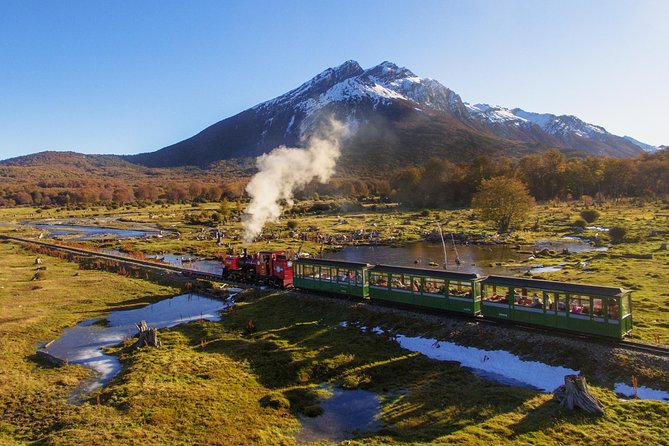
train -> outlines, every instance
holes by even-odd
[[[439,310],[480,318],[503,321],[608,338],[622,339],[632,332],[632,306],[631,291],[623,288],[494,275],[482,276],[478,274],[454,271],[321,259],[295,256],[285,251],[264,251],[251,255],[245,251],[242,255],[225,257],[222,277],[229,280],[337,294],[377,302],[390,303],[412,308]]]

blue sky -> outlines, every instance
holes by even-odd
[[[216,122],[288,91],[327,68],[353,58],[366,69],[387,59],[410,69],[420,76],[434,78],[461,95],[464,101],[523,108],[528,111],[572,114],[620,135],[629,135],[653,145],[668,144],[669,2],[661,0],[543,1],[532,0],[446,1],[285,0],[265,1],[196,1],[0,0],[0,159],[46,150],[72,150],[85,153],[136,153],[156,150],[189,137]]]

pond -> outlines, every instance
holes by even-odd
[[[232,297],[225,301],[193,294],[183,294],[136,309],[113,311],[106,318],[86,320],[64,331],[62,336],[48,346],[48,353],[71,364],[79,364],[94,370],[93,376],[76,390],[71,401],[75,402],[105,384],[120,372],[122,366],[117,356],[105,354],[104,349],[119,344],[125,339],[131,339],[138,331],[134,325],[144,319],[151,328],[165,328],[196,320],[220,320],[220,311],[233,303]]]
[[[327,385],[323,387],[333,394],[319,403],[323,411],[322,415],[315,417],[300,416],[302,428],[296,436],[297,443],[308,443],[326,440],[333,442],[339,442],[351,438],[355,435],[378,430],[381,426],[378,416],[381,407],[380,398],[376,393],[360,389],[352,390],[347,390]]]
[[[454,245],[447,246],[447,269],[452,270],[485,275],[490,274],[516,274],[530,271],[530,273],[553,272],[561,270],[558,266],[546,267],[538,263],[537,259],[531,260],[529,252],[547,249],[560,253],[564,250],[575,253],[591,251],[600,248],[594,248],[587,240],[561,239],[559,240],[541,240],[532,245],[523,246],[520,250],[511,245],[506,244],[484,245]],[[324,258],[357,262],[363,262],[427,268],[433,267],[442,269],[444,262],[444,253],[442,244],[428,243],[423,241],[410,243],[403,247],[373,246],[354,246],[346,247],[341,251],[323,254]],[[510,263],[516,266],[494,265],[496,263]],[[460,264],[455,263],[456,256],[460,259]],[[529,262],[525,265],[519,265],[519,262]],[[430,266],[431,262],[437,266]],[[546,268],[533,270],[533,268]]]
[[[52,237],[66,236],[70,236],[74,235],[73,240],[90,240],[100,238],[127,238],[153,236],[160,236],[162,231],[156,230],[134,229],[125,229],[105,227],[68,224],[28,223],[29,225],[46,232]]]

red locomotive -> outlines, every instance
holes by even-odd
[[[293,286],[293,277],[292,273],[293,263],[293,255],[284,251],[264,251],[251,255],[244,248],[244,254],[235,256],[227,256],[224,260],[223,278],[235,281],[251,283],[264,284],[284,288],[289,288]]]

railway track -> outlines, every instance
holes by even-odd
[[[627,340],[622,340],[614,344],[618,347],[621,347],[628,350],[641,352],[665,357],[669,357],[669,347],[666,347],[657,345],[631,341]]]
[[[216,281],[221,280],[220,276],[213,274],[163,263],[159,263],[135,258],[89,250],[52,243],[4,235],[0,235],[0,240],[31,244],[77,255],[117,261],[152,269],[174,272],[186,276]],[[558,334],[571,337],[575,339],[598,343],[618,348],[664,357],[669,357],[669,347],[626,340],[613,340],[601,337],[574,333],[562,330],[547,329],[540,327],[496,320],[479,318],[478,322],[494,325],[505,326],[522,329],[527,331],[545,334]],[[421,313],[434,313],[431,311],[402,305],[400,308]],[[448,315],[464,320],[473,320],[468,316],[456,313],[448,313]],[[247,286],[249,285],[225,280],[238,286]],[[444,315],[441,311],[439,314]]]
[[[10,236],[0,235],[0,240],[4,240],[35,245],[81,256],[122,262],[128,264],[140,266],[153,269],[174,272],[209,280],[220,280],[221,278],[217,275],[199,271],[192,269],[180,267],[165,263],[156,262],[118,255],[57,244]]]

